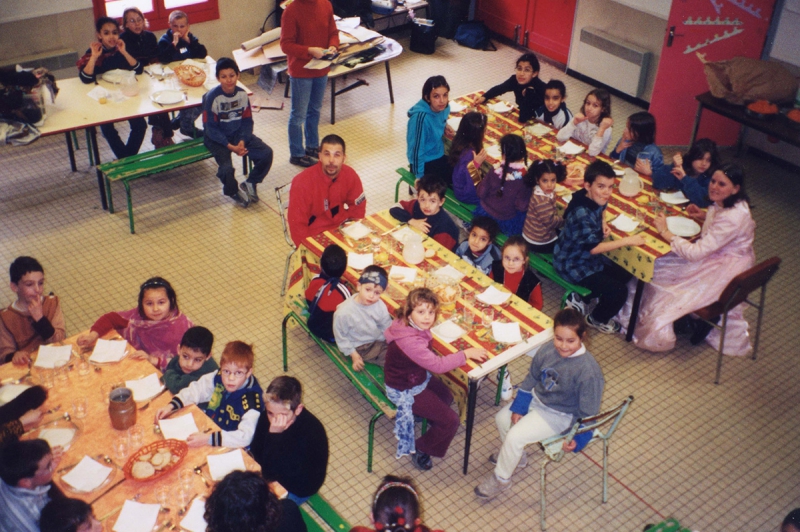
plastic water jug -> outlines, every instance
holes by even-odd
[[[629,197],[633,197],[637,195],[642,191],[643,185],[638,175],[634,170],[627,168],[625,170],[619,186],[620,193],[624,196]]]

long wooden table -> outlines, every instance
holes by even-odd
[[[138,494],[139,503],[157,503],[155,491],[156,486],[168,486],[171,494],[170,512],[160,514],[160,521],[172,520],[174,525],[179,521],[177,495],[180,489],[179,471],[206,465],[208,455],[229,451],[229,449],[210,447],[190,448],[181,465],[157,480],[149,481],[124,480],[123,472],[116,468],[114,479],[106,485],[92,492],[83,494],[74,492],[61,479],[61,469],[79,462],[85,455],[94,458],[101,454],[114,457],[113,442],[118,437],[127,435],[125,431],[115,430],[111,425],[107,405],[101,396],[100,388],[102,383],[117,383],[144,377],[155,372],[160,376],[160,372],[148,362],[125,358],[120,363],[92,366],[102,368],[98,371],[93,370],[86,376],[79,375],[77,369],[78,356],[74,354],[70,361],[69,382],[66,386],[57,383],[49,390],[44,409],[58,408],[57,412],[45,416],[42,425],[60,418],[69,411],[73,422],[82,427],[82,433],[71,444],[58,465],[53,481],[68,496],[92,503],[95,515],[102,518]],[[144,430],[144,446],[164,438],[153,430],[155,413],[173,398],[168,391],[154,399],[146,409],[137,411],[137,425]],[[219,428],[197,406],[192,405],[183,409],[178,415],[191,413],[198,427]],[[0,380],[22,377],[28,370],[26,366],[14,366],[10,363],[0,366]],[[87,416],[83,419],[76,419],[72,404],[73,399],[83,396],[88,399]],[[201,476],[194,474],[191,490],[201,498],[210,494],[210,488],[206,487]],[[260,471],[260,467],[247,453],[243,453],[247,470]],[[43,370],[33,367],[30,384],[38,384]],[[285,496],[285,489],[275,483],[272,488],[276,494]],[[212,486],[207,466],[202,471]],[[115,459],[115,464],[121,468],[125,464]],[[110,524],[116,520],[116,514],[109,518]],[[72,337],[65,343],[74,343],[76,337]],[[129,457],[138,449],[129,449]]]
[[[665,210],[667,216],[686,216],[679,206],[666,204],[660,201],[658,192],[653,188],[651,177],[639,174],[644,189],[635,197],[629,198],[619,193],[619,178],[605,212],[607,222],[624,213],[635,220],[637,210],[646,211],[645,228],[641,233],[646,243],[641,246],[627,246],[604,253],[613,261],[632,274],[638,281],[626,338],[628,342],[632,339],[644,284],[652,280],[656,260],[671,251],[669,243],[662,239],[653,224],[655,204]],[[466,106],[465,110],[450,115],[462,116],[472,109],[486,114],[488,118],[484,146],[488,147],[499,142],[500,138],[509,133],[523,135],[525,127],[534,123],[520,124],[517,109],[507,113],[496,113],[485,104],[476,104],[477,99],[483,95],[483,90],[454,99],[455,101]],[[533,135],[527,146],[529,161],[554,158],[559,143],[556,138],[557,130],[550,128],[549,132],[540,137]],[[616,163],[603,153],[593,158],[585,151],[576,155],[565,155],[567,165],[575,162],[587,165],[596,159],[603,160],[621,169],[628,168],[627,165]],[[565,184],[566,190],[559,195],[558,206],[562,210],[566,207],[568,194],[580,190],[583,186]],[[630,235],[610,225],[611,232],[610,239],[616,240]],[[486,160],[489,165],[500,165],[500,160],[489,155]]]
[[[207,90],[204,86],[190,87],[176,81],[177,87],[185,93],[185,100],[177,104],[163,105],[153,102],[150,97],[157,91],[173,88],[167,77],[162,80],[144,73],[136,76],[139,94],[133,97],[126,97],[121,101],[110,100],[103,105],[87,95],[98,85],[112,92],[117,91],[120,86],[107,82],[99,74],[97,84],[85,84],[77,77],[58,81],[59,93],[52,105],[48,100],[46,122],[39,129],[42,136],[61,134],[65,135],[72,172],[77,171],[71,133],[84,128],[87,132],[87,149],[90,155],[90,165],[98,165],[100,161],[96,128],[100,125],[125,121],[135,118],[142,118],[161,113],[200,106]],[[97,175],[102,207],[108,209],[106,194],[102,175],[98,171]],[[178,66],[180,61],[167,66]],[[238,85],[247,90],[242,84]]]
[[[473,361],[439,377],[454,395],[462,422],[467,422],[463,471],[467,473],[477,397],[478,384],[483,378],[552,338],[552,320],[513,294],[508,304],[494,307],[495,321],[519,322],[525,341],[512,345],[495,342],[490,333],[479,325],[451,344],[434,335],[433,348],[438,354],[446,355],[471,347],[481,347],[487,349],[490,358],[481,365]],[[319,273],[319,261],[322,253],[327,245],[336,244],[349,252],[369,247],[367,240],[355,241],[344,235],[339,228],[306,239],[294,254],[289,283],[284,302],[284,310],[298,312],[305,307],[305,291],[312,277]],[[416,266],[421,275],[429,275],[434,271],[449,264],[465,275],[460,284],[463,296],[456,302],[455,310],[445,314],[462,314],[465,306],[472,312],[475,324],[480,322],[482,308],[467,301],[463,294],[478,294],[493,283],[491,279],[427,236],[424,240],[425,248],[435,251],[435,255]],[[391,279],[382,299],[393,316],[399,310],[412,286]],[[402,225],[385,210],[367,217],[362,223],[380,235],[397,228]],[[410,266],[403,260],[401,247],[393,244],[394,238],[387,234],[382,237],[381,248],[389,253],[389,265]],[[344,277],[354,287],[359,277],[359,271],[348,267]]]

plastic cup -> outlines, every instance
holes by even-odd
[[[55,369],[42,369],[40,373],[41,385],[47,389],[53,389],[55,385]]]
[[[75,397],[72,402],[73,408],[73,412],[74,416],[78,419],[83,419],[87,417],[88,407],[88,400],[86,396]]]
[[[156,499],[162,508],[167,508],[168,506],[171,490],[169,486],[159,485],[156,489]]]
[[[114,439],[113,444],[113,453],[115,458],[123,463],[127,459],[129,448],[127,433],[123,436],[119,436]]]
[[[78,372],[79,376],[84,377],[88,376],[91,372],[91,367],[88,361],[82,359],[77,363]]]
[[[55,379],[57,387],[67,387],[70,383],[69,374],[69,370],[66,364],[57,367],[54,369],[55,373]]]
[[[128,436],[131,449],[138,449],[142,447],[144,443],[144,430],[141,426],[135,425],[128,429]]]
[[[487,329],[491,328],[491,326],[494,320],[494,309],[488,308],[483,310],[482,315],[482,322],[483,326]]]

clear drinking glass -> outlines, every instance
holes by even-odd
[[[87,417],[88,407],[88,400],[86,396],[75,397],[72,402],[73,406],[73,412],[74,416],[78,419],[83,419]]]

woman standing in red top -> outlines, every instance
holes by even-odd
[[[309,167],[316,164],[319,147],[318,126],[321,107],[329,69],[306,69],[305,65],[312,59],[336,53],[339,43],[338,30],[334,21],[332,5],[328,0],[295,0],[286,8],[282,17],[280,42],[282,51],[287,55],[291,90],[291,110],[288,128],[290,151],[290,163],[304,167]],[[303,130],[305,126],[305,149],[303,145]]]

